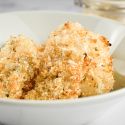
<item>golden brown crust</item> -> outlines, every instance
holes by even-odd
[[[40,60],[41,60],[39,71],[41,73],[37,76],[35,85],[34,90],[29,91],[27,95],[24,97],[27,99],[40,99],[44,100],[49,99],[55,99],[76,98],[86,96],[95,95],[103,93],[108,92],[113,88],[114,78],[113,80],[112,69],[112,63],[111,58],[109,54],[109,45],[107,39],[104,37],[93,33],[83,28],[80,24],[76,23],[67,22],[56,30],[50,34],[49,38],[46,42],[45,45],[45,49],[44,49]]]
[[[37,48],[35,44],[29,39],[21,35],[17,37],[11,37],[9,41],[1,48],[0,53],[0,80],[2,88],[0,91],[0,97],[18,98],[19,98],[22,96],[23,90],[23,86],[25,89],[25,85],[29,85],[24,83],[30,83],[31,80],[34,76],[35,70],[39,67],[38,64],[38,60]]]
[[[0,53],[0,97],[9,98],[16,98],[38,100],[48,100],[76,98],[100,94],[108,92],[113,88],[114,78],[113,79],[112,59],[109,53],[109,47],[110,45],[108,40],[104,37],[93,33],[89,31],[84,28],[78,23],[66,22],[65,24],[60,26],[53,32],[50,35],[46,42],[38,47],[38,46],[33,43],[33,41],[23,36],[13,37],[9,40],[5,46],[1,48]]]

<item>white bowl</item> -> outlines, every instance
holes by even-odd
[[[110,108],[119,102],[124,96],[125,98],[125,89],[121,89],[110,93],[97,96],[88,97],[77,99],[66,100],[44,101],[38,101],[18,100],[4,99],[0,99],[0,122],[4,124],[13,125],[80,125],[85,124],[91,122],[97,118],[99,118],[106,110],[110,110]],[[81,14],[74,13],[58,12],[51,12],[39,11],[33,12],[35,11],[32,11],[28,12],[17,12],[2,14],[0,14],[0,40],[2,45],[3,41],[4,41],[8,39],[10,35],[18,34],[22,34],[22,33],[38,41],[40,41],[45,40],[50,32],[55,29],[58,25],[63,23],[66,21],[70,21],[79,22],[87,28],[95,32],[97,32],[106,36],[110,39],[113,44],[115,43],[114,36],[116,36],[118,31],[121,30],[119,31],[125,30],[124,26],[114,21],[98,17],[93,16],[89,16]]]

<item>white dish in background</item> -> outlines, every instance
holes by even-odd
[[[125,97],[125,89],[121,89],[110,93],[97,96],[81,98],[79,99],[66,100],[46,101],[38,101],[18,100],[4,99],[0,99],[0,122],[5,124],[12,125],[80,125],[84,124],[89,123],[98,118],[107,110],[108,110],[115,105]],[[49,33],[55,29],[58,25],[63,23],[66,21],[72,21],[81,23],[82,25],[91,30],[100,34],[102,34],[108,38],[113,45],[116,41],[115,39],[117,34],[125,30],[124,26],[114,21],[103,18],[92,16],[88,16],[81,14],[73,13],[59,12],[31,11],[29,12],[16,12],[12,13],[0,14],[0,40],[2,44],[6,40],[7,40],[10,35],[17,35],[22,33],[37,41],[41,41],[46,39]]]

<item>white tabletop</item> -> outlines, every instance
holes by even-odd
[[[74,0],[0,0],[0,12],[16,11],[19,10],[56,10],[71,11],[79,12],[83,10],[81,8],[74,5]]]
[[[0,0],[0,12],[16,11],[19,10],[58,10],[69,11],[78,12],[82,12],[82,9],[74,5],[74,1],[72,0]],[[124,100],[110,110],[103,116],[94,122],[88,125],[125,125],[125,98]]]

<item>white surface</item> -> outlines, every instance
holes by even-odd
[[[0,12],[14,11],[21,10],[56,10],[71,11],[76,11],[74,12],[78,11],[76,12],[80,11],[78,12],[82,11],[82,9],[74,5],[74,0],[0,0]]]
[[[19,10],[33,10],[31,9],[40,10],[59,10],[80,12],[83,10],[79,8],[75,6],[74,7],[73,0],[0,0],[0,12],[14,11]],[[124,119],[125,113],[125,99],[122,101],[117,105],[106,113],[105,114],[103,117],[97,120],[94,123],[90,124],[87,125],[125,125],[125,117]],[[110,30],[109,32],[111,32]],[[106,28],[107,30],[107,27]]]
[[[38,101],[40,102],[33,101],[33,102],[22,100],[20,103],[16,101],[8,101],[0,99],[0,121],[7,124],[14,125],[41,125],[39,124],[46,125],[67,125],[65,124],[79,125],[87,123],[96,118],[98,118],[108,109],[109,113],[105,115],[106,116],[99,120],[94,123],[90,124],[91,125],[95,124],[96,125],[105,125],[109,124],[110,125],[112,121],[116,120],[116,117],[119,121],[115,122],[114,124],[119,122],[122,123],[120,118],[124,118],[123,117],[117,118],[117,113],[113,112],[123,110],[121,105],[125,105],[122,103],[117,106],[116,105],[120,100],[121,102],[125,94],[125,89],[118,91],[110,93],[110,94],[92,97],[89,97],[78,100],[69,100],[61,102],[59,101],[56,102],[52,101]],[[112,21],[100,18],[89,16],[84,16],[79,14],[48,12],[27,12],[22,13],[18,13],[4,14],[0,15],[0,27],[3,27],[0,30],[1,37],[1,41],[5,40],[9,35],[14,34],[19,34],[23,32],[27,35],[33,35],[29,37],[31,37],[35,39],[41,40],[45,39],[48,35],[50,31],[51,31],[58,25],[68,20],[81,22],[80,23],[95,32],[102,33],[108,37],[110,41],[117,30],[118,29],[123,26],[113,21]],[[7,18],[11,16],[12,17],[14,18],[9,21],[10,22],[6,22]],[[7,31],[3,28],[7,26],[9,27]],[[123,115],[120,111],[118,116]],[[116,106],[116,109],[115,107],[112,109],[113,106]],[[109,26],[106,29],[105,26]],[[109,31],[111,32],[107,32],[107,30]],[[112,44],[114,44],[112,41]]]
[[[123,99],[123,100],[118,103],[120,104],[118,104],[114,107],[108,111],[106,112],[104,116],[101,116],[103,117],[88,125],[125,125],[125,99]]]

